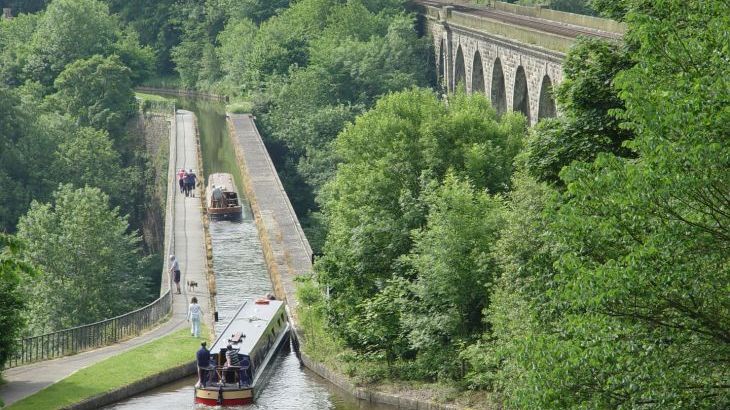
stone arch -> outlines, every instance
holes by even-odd
[[[493,106],[499,115],[505,112],[507,108],[506,95],[506,89],[503,71],[500,59],[496,57],[492,72],[492,77],[490,98]]]
[[[525,70],[521,64],[517,69],[515,79],[513,93],[513,111],[520,112],[524,114],[530,120],[529,94]]]
[[[454,89],[461,87],[463,91],[465,91],[466,81],[466,74],[465,67],[464,58],[462,50],[461,45],[459,45],[456,56],[454,72]]]
[[[555,101],[553,94],[552,82],[549,76],[547,74],[543,76],[540,92],[538,110],[538,121],[541,119],[555,117],[557,113]]]
[[[483,66],[481,57],[479,51],[477,50],[474,55],[473,59],[472,72],[472,79],[471,88],[472,92],[486,93]]]

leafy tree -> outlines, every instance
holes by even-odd
[[[361,352],[378,359],[383,357],[390,367],[397,360],[412,350],[406,334],[403,331],[403,320],[407,310],[405,306],[409,303],[410,295],[407,281],[396,279],[387,282],[383,289],[371,298],[363,301],[357,309],[363,313],[355,318],[347,325],[351,328],[350,334],[357,335],[356,348]]]
[[[70,183],[76,186],[90,186],[99,188],[104,192],[113,197],[119,197],[125,195],[128,190],[125,186],[127,181],[121,176],[127,174],[121,165],[119,154],[114,148],[107,132],[86,127],[82,127],[75,131],[70,138],[60,144],[55,154],[56,158],[53,169],[63,177],[62,182]]]
[[[359,335],[348,332],[344,324],[361,316],[357,309],[366,300],[379,292],[385,282],[393,277],[409,278],[414,276],[400,258],[411,251],[413,244],[411,231],[424,224],[428,207],[421,196],[422,189],[432,181],[439,183],[451,168],[454,174],[466,179],[474,175],[500,175],[502,164],[511,162],[526,124],[516,116],[505,115],[499,124],[496,114],[484,96],[455,96],[448,107],[427,90],[415,89],[390,95],[378,101],[373,109],[358,118],[339,135],[335,143],[336,154],[341,161],[334,178],[326,185],[321,197],[328,230],[323,256],[317,266],[319,282],[332,288],[331,312],[333,323],[345,330],[344,338],[356,345]],[[476,165],[469,158],[473,146],[487,147],[498,161]],[[503,189],[509,183],[496,177],[489,189]],[[471,183],[481,184],[490,179],[483,178]],[[476,189],[483,190],[485,185],[476,185]]]
[[[244,19],[249,19],[258,25],[271,17],[285,10],[290,4],[291,0],[207,0],[207,2],[222,10],[225,10],[226,14],[233,20]]]
[[[0,85],[0,187],[0,231],[14,231],[18,219],[26,210],[32,198],[47,199],[52,189],[51,184],[53,180],[49,175],[49,165],[52,161],[55,148],[55,137],[49,126],[48,117],[40,114],[34,101],[27,102],[20,98],[18,92]]]
[[[6,234],[0,234],[0,289],[2,296],[0,300],[0,325],[4,330],[0,336],[0,366],[4,366],[13,354],[16,340],[24,329],[25,323],[22,313],[26,305],[24,296],[21,291],[21,285],[22,277],[34,277],[38,274],[33,267],[22,260],[23,243],[17,239]]]
[[[624,158],[611,153],[600,154],[593,163],[575,163],[560,173],[566,184],[565,195],[547,209],[549,238],[559,246],[553,274],[545,283],[545,305],[523,310],[528,324],[520,331],[528,337],[515,337],[508,332],[497,334],[498,346],[511,346],[501,374],[516,370],[517,377],[501,379],[509,407],[564,408],[726,408],[730,403],[726,384],[730,317],[726,286],[730,277],[727,260],[728,157],[728,69],[719,45],[728,22],[724,1],[695,2],[669,1],[656,6],[639,0],[628,2],[628,41],[637,46],[631,57],[637,63],[619,74],[616,83],[626,107],[621,117],[636,136],[628,145],[638,157]],[[506,321],[505,329],[515,329],[514,322]],[[529,263],[519,267],[528,271]]]
[[[133,84],[137,85],[152,74],[154,68],[155,58],[153,49],[149,47],[141,47],[138,33],[130,28],[126,28],[112,48],[113,54],[117,55],[122,63],[130,69],[130,78]]]
[[[180,76],[181,83],[184,87],[191,88],[195,87],[200,77],[201,64],[203,57],[203,50],[208,42],[207,34],[205,28],[204,22],[205,16],[202,5],[189,3],[188,4],[180,5],[183,15],[181,23],[182,33],[180,41],[171,51],[171,58],[175,64],[175,68]]]
[[[117,209],[110,209],[108,196],[96,188],[89,187],[76,189],[69,185],[62,185],[54,195],[52,203],[42,204],[34,201],[29,212],[20,220],[18,236],[27,242],[27,259],[43,271],[41,279],[27,282],[27,287],[32,296],[27,317],[34,331],[50,331],[91,322],[114,316],[138,307],[145,299],[148,279],[140,275],[148,259],[140,256],[139,244],[141,239],[138,235],[129,233],[126,218],[119,215]]]
[[[404,320],[411,346],[419,351],[423,359],[430,363],[430,376],[453,377],[459,375],[458,359],[454,353],[456,347],[480,335],[484,330],[482,311],[489,303],[489,295],[499,272],[490,251],[503,225],[502,202],[481,191],[477,191],[471,183],[459,179],[454,174],[448,173],[440,186],[433,182],[423,194],[428,213],[425,226],[413,232],[413,246],[408,256],[404,257],[404,262],[414,270],[415,279],[412,286],[415,301],[410,304]]]
[[[170,54],[172,48],[180,42],[179,12],[181,8],[176,0],[158,0],[154,1],[140,0],[105,0],[112,12],[116,14],[138,34],[140,43],[152,48],[156,63],[155,65],[159,73],[165,74],[174,73],[173,66]],[[135,71],[134,67],[129,67]]]
[[[25,77],[23,71],[30,54],[30,44],[28,40],[36,29],[40,16],[36,14],[23,14],[10,20],[0,19],[0,81],[9,86],[16,86],[20,85]]]
[[[614,112],[623,110],[624,104],[613,84],[613,80],[617,73],[630,67],[633,63],[626,46],[593,39],[582,39],[568,54],[563,65],[565,79],[557,88],[556,94],[558,103],[564,113],[561,117],[542,121],[536,126],[526,144],[526,165],[531,174],[541,180],[555,183],[559,181],[558,175],[561,169],[574,161],[592,161],[600,152],[611,152],[621,156],[632,157],[632,152],[623,146],[623,142],[633,137],[632,131],[622,127]]]
[[[224,81],[228,87],[240,93],[244,92],[247,81],[248,61],[248,57],[251,52],[257,28],[253,22],[247,19],[230,20],[225,28],[218,36],[217,41],[221,44],[216,50],[221,61],[221,68],[224,74]]]
[[[116,56],[104,57],[96,55],[88,59],[76,61],[68,66],[57,78],[54,85],[58,91],[53,98],[65,112],[76,118],[81,125],[86,125],[106,130],[113,135],[120,135],[127,120],[136,113],[137,106],[130,76],[131,72]]]
[[[30,40],[31,51],[25,69],[31,79],[39,81],[46,86],[50,86],[58,74],[62,72],[68,64],[76,60],[86,58],[96,54],[106,54],[115,41],[119,23],[109,13],[108,6],[96,0],[54,0],[49,6],[38,23],[38,27]]]

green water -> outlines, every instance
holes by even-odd
[[[225,105],[223,102],[193,98],[165,96],[175,100],[177,108],[191,111],[195,114],[200,140],[203,163],[203,174],[206,187],[209,174],[222,172],[232,174],[238,189],[239,193],[244,193],[242,177],[236,161],[235,152],[228,133],[225,109]]]

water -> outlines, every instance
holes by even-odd
[[[216,275],[217,293],[216,303],[219,317],[215,332],[221,332],[229,317],[234,313],[244,298],[255,298],[272,291],[272,287],[265,264],[257,231],[249,204],[244,201],[241,221],[210,221],[210,231],[213,248],[213,269]],[[243,408],[252,410],[297,409],[315,410],[322,409],[345,410],[361,409],[372,410],[388,410],[394,407],[376,405],[359,401],[300,365],[294,354],[282,352],[272,364],[271,377],[254,404]],[[235,154],[228,138],[224,105],[216,102],[181,98],[176,100],[179,108],[195,112],[201,137],[201,145],[205,176],[217,172],[227,172],[234,175],[239,191],[243,193],[241,179],[235,160]],[[109,407],[116,410],[139,409],[196,409],[193,400],[195,377],[189,377],[147,392]]]

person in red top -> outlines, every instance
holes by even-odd
[[[184,193],[185,183],[185,177],[186,173],[184,169],[182,167],[178,173],[177,172],[179,186],[180,188],[180,194]]]

